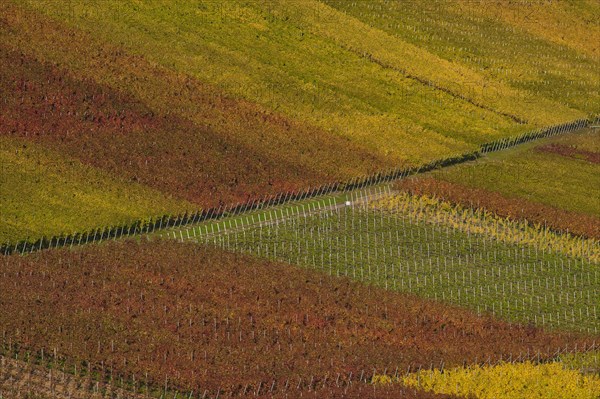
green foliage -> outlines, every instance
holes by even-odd
[[[597,264],[556,253],[549,253],[533,244],[510,244],[482,235],[462,231],[442,222],[428,223],[410,213],[395,215],[386,212],[365,210],[346,207],[336,211],[294,216],[264,226],[258,225],[241,230],[232,229],[229,233],[203,234],[202,228],[191,235],[195,239],[234,250],[280,260],[319,270],[331,275],[345,276],[392,290],[415,293],[420,296],[449,302],[469,307],[479,313],[491,313],[508,320],[548,327],[597,332],[598,324],[598,274],[600,270]]]
[[[590,24],[586,16],[599,12],[593,1],[577,1],[577,7],[569,2],[543,3],[468,1],[435,1],[419,0],[397,3],[382,0],[353,2],[341,0],[324,0],[327,4],[395,37],[404,40],[441,58],[478,72],[484,77],[486,84],[478,87],[473,82],[462,89],[467,93],[475,91],[488,92],[490,99],[494,95],[501,96],[494,85],[497,81],[522,93],[532,93],[536,99],[545,98],[562,106],[581,110],[587,114],[597,113],[600,109],[600,82],[597,78],[598,60],[598,48],[590,38],[600,33],[597,24]],[[556,112],[554,107],[541,112]],[[502,104],[502,99],[496,98],[497,105]],[[530,21],[530,26],[525,26],[526,20]]]
[[[45,65],[59,66],[79,81],[88,79],[139,101],[146,114],[173,115],[192,124],[190,130],[176,135],[180,154],[187,150],[181,143],[197,143],[188,159],[197,159],[198,140],[185,140],[197,127],[218,126],[206,147],[223,149],[209,154],[208,159],[219,158],[212,168],[201,166],[204,184],[221,164],[229,162],[226,152],[250,155],[231,159],[231,163],[247,165],[248,173],[240,176],[228,170],[196,191],[213,198],[232,188],[238,198],[256,194],[275,181],[277,189],[313,179],[317,184],[332,178],[346,177],[398,165],[413,165],[477,150],[481,143],[531,130],[535,127],[568,120],[594,112],[597,62],[589,57],[590,47],[573,35],[566,37],[567,49],[556,42],[556,31],[542,35],[516,29],[513,20],[471,15],[468,8],[453,10],[450,4],[436,2],[434,19],[427,2],[411,2],[399,10],[388,2],[282,1],[226,2],[152,1],[148,2],[107,0],[99,2],[4,2],[0,23],[5,45]],[[68,209],[74,201],[66,191],[44,199],[37,188],[25,188],[14,197],[34,196],[31,204],[19,209],[10,197],[2,204],[6,219],[0,239],[38,238],[42,231],[47,236],[95,226],[90,219],[112,226],[139,217],[183,210],[189,206],[167,199],[155,200],[158,194],[145,195],[140,185],[115,184],[120,187],[110,200],[91,190],[83,199],[75,200],[87,220],[73,219]],[[569,171],[568,188],[575,198],[563,204],[590,212],[590,197],[576,183],[593,177],[597,172]],[[142,132],[125,135],[142,148],[123,152],[111,172],[125,160],[144,162],[144,157],[136,158],[152,141]],[[195,184],[196,175],[164,182],[152,187],[177,195]],[[196,174],[199,165],[179,159],[160,168],[164,180],[186,166]],[[33,179],[22,164],[13,164],[10,179],[24,183]],[[543,189],[534,192],[538,198],[553,196],[564,183]],[[114,162],[109,150],[95,159],[95,166]],[[292,171],[276,182],[272,165],[283,165],[279,170]],[[557,9],[544,16],[571,15],[569,10]],[[503,169],[506,189],[525,189],[511,183]],[[234,105],[222,93],[249,101]],[[128,141],[114,141],[109,144],[134,149]],[[277,121],[270,125],[252,124],[254,119]],[[144,174],[144,183],[153,182],[152,172]],[[124,196],[136,197],[132,202],[115,200]],[[289,130],[290,123],[303,126],[300,130]],[[241,120],[231,116],[244,109]],[[586,102],[578,100],[586,87]],[[53,208],[49,223],[45,208]],[[94,148],[110,148],[97,141]],[[203,108],[216,108],[211,115]],[[591,25],[580,21],[576,27]],[[267,111],[283,114],[287,119]]]
[[[1,225],[0,232],[0,244],[9,241],[13,243],[25,239],[36,240],[44,235],[48,237],[71,234],[75,231],[88,231],[99,226],[113,226],[120,223],[130,223],[149,214],[159,214],[180,212],[193,207],[189,203],[168,198],[153,190],[137,184],[117,180],[102,172],[73,160],[66,159],[56,153],[33,144],[19,140],[0,137],[0,162],[2,166],[1,180],[0,184],[3,188],[2,200],[0,204]]]
[[[600,375],[600,352],[596,350],[583,353],[575,353],[562,355],[560,358],[560,363],[565,367],[571,369],[577,370],[583,373]]]
[[[600,196],[600,165],[583,160],[568,158],[560,155],[535,150],[541,144],[555,143],[573,145],[579,148],[594,151],[598,148],[598,133],[587,131],[525,144],[503,152],[492,154],[473,163],[458,165],[442,170],[432,172],[433,176],[439,179],[499,193],[509,197],[521,198],[562,209],[600,217],[600,208],[598,200]]]

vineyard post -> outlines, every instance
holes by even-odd
[[[298,196],[297,200],[300,201],[302,201],[304,198],[304,194],[305,196],[306,189],[299,189]]]
[[[315,192],[317,192],[318,188],[318,186],[312,187],[312,185],[307,193],[306,198],[312,198]]]
[[[276,206],[279,205],[280,201],[280,195],[281,194],[277,193],[273,195],[273,199],[271,204],[272,206]]]
[[[289,193],[289,200],[291,201],[295,201],[297,198],[298,190],[299,190],[296,186],[296,188],[290,190]]]
[[[305,197],[305,195],[308,189],[304,189],[304,190],[299,191],[298,198],[299,201],[302,201]]]
[[[322,186],[318,186],[316,193],[312,196],[314,197],[320,197],[324,191],[324,185],[320,185]]]
[[[305,192],[306,193],[307,188],[298,188],[297,200],[301,202],[304,197]]]
[[[284,194],[282,202],[282,204],[287,204],[287,203],[290,197],[291,199],[291,191],[286,191]]]
[[[210,207],[212,208],[208,208],[204,213],[204,221],[211,220],[214,212],[214,207]]]
[[[285,204],[287,195],[287,191],[283,192],[281,192],[281,193],[277,195],[277,203],[275,204],[280,205]]]

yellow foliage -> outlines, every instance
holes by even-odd
[[[570,235],[560,235],[538,226],[532,226],[523,221],[514,221],[484,210],[473,210],[428,196],[417,196],[406,193],[398,193],[383,197],[370,203],[371,207],[378,209],[386,209],[394,213],[406,215],[414,219],[419,219],[431,223],[438,223],[467,233],[484,235],[505,243],[532,245],[541,250],[560,253],[589,260],[596,263],[600,261],[600,246],[597,240],[580,238]]]
[[[574,370],[565,369],[559,362],[539,365],[528,362],[523,363],[505,363],[495,366],[481,366],[477,365],[466,368],[458,368],[447,370],[425,370],[403,377],[395,378],[385,375],[373,375],[371,383],[376,384],[382,384],[399,383],[409,387],[417,388],[441,394],[451,394],[463,396],[474,396],[481,399],[554,398],[560,399],[565,398],[595,399],[600,398],[600,378],[596,375],[584,375]]]
[[[471,366],[467,368],[457,368],[443,371],[437,370],[425,370],[395,379],[397,383],[441,394],[452,394],[462,396],[472,395],[480,399],[515,399],[538,398],[569,399],[573,398],[584,399],[596,399],[600,397],[600,377],[593,375],[584,375],[574,370],[567,370],[559,363],[553,363],[537,365],[529,362],[515,364],[506,363],[495,366]],[[374,376],[373,381],[386,380],[381,376]]]
[[[391,384],[393,381],[391,377],[387,375],[373,375],[371,382],[372,384],[376,384],[383,385]]]

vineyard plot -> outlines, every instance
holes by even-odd
[[[427,223],[420,219],[359,207],[345,207],[331,211],[293,216],[272,223],[213,234],[197,236],[193,239],[228,249],[292,263],[322,271],[330,275],[345,276],[392,290],[407,292],[468,307],[480,313],[490,313],[508,320],[548,327],[597,333],[599,324],[599,265],[586,260],[546,251],[532,245],[507,244],[485,236],[462,232],[448,226]]]
[[[199,245],[162,240],[147,241],[121,240],[71,249],[64,248],[25,255],[4,256],[0,262],[0,356],[93,379],[107,385],[157,397],[165,391],[179,391],[179,397],[208,398],[238,396],[298,398],[319,388],[318,397],[342,397],[327,394],[328,387],[353,390],[352,386],[364,386],[374,373],[399,375],[420,369],[527,359],[546,361],[565,353],[597,349],[597,337],[569,332],[548,332],[487,317],[480,317],[468,310],[324,274],[317,271]]]

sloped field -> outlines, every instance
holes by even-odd
[[[390,3],[364,2],[166,2],[101,1],[92,4],[76,2],[3,2],[0,29],[3,39],[0,51],[3,96],[1,134],[22,137],[111,174],[114,178],[141,184],[204,208],[248,199],[472,151],[482,142],[597,113],[597,60],[591,56],[597,51],[581,38],[586,28],[593,37],[597,28],[584,18],[573,23],[575,33],[559,38],[556,29],[541,33],[514,16],[492,21],[490,15],[478,15],[465,3],[455,10],[450,3],[437,2],[434,8],[414,1],[400,10]],[[547,21],[574,15],[572,8],[556,7],[542,14]],[[13,239],[27,232],[7,233]],[[149,217],[153,210],[140,208]]]
[[[375,370],[391,372],[440,364],[459,365],[485,359],[515,358],[529,353],[544,358],[568,347],[583,346],[586,337],[563,333],[550,334],[536,328],[513,325],[442,304],[392,292],[280,263],[275,263],[204,247],[167,241],[139,243],[128,241],[71,250],[48,251],[24,257],[15,256],[5,257],[0,266],[0,317],[4,349],[19,347],[21,359],[28,350],[39,356],[43,348],[47,356],[55,353],[71,367],[75,362],[85,369],[92,367],[99,376],[126,374],[127,380],[158,387],[167,383],[172,389],[217,392],[256,390],[259,383],[269,387],[275,381],[278,393],[283,389],[307,389],[335,382],[339,384],[369,378]]]
[[[596,239],[600,237],[600,167],[598,163],[600,136],[599,131],[590,129],[586,131],[526,144],[504,152],[490,155],[475,162],[451,167],[416,178],[398,182],[397,188],[413,193],[433,195],[452,202],[476,208],[484,208],[503,216],[524,220],[561,231],[567,231]]]
[[[0,183],[2,187],[0,238],[2,243],[30,238],[58,235],[80,231],[87,231],[99,226],[131,222],[150,215],[156,216],[171,212],[182,212],[193,207],[191,203],[169,197],[158,191],[136,183],[124,181],[99,169],[83,164],[77,159],[66,157],[61,154],[35,143],[19,138],[0,136],[0,162],[1,166]]]
[[[491,366],[478,366],[441,370],[425,370],[399,378],[392,378],[384,376],[378,376],[374,379],[378,384],[393,383],[411,387],[418,387],[429,392],[454,394],[466,397],[471,396],[482,399],[515,399],[529,397],[565,399],[577,398],[582,399],[596,399],[600,389],[600,377],[596,375],[585,375],[573,370],[568,370],[559,362],[537,365],[530,362],[522,363],[503,363]]]
[[[401,195],[394,195],[371,203],[371,208],[350,207],[296,215],[272,222],[206,235],[201,228],[189,234],[191,240],[210,243],[232,250],[285,261],[332,275],[347,277],[395,291],[406,292],[471,308],[479,314],[490,313],[509,320],[557,329],[577,330],[597,334],[599,323],[598,258],[600,251],[597,241],[557,235],[496,217],[453,208],[447,203]]]
[[[33,398],[60,397],[251,398],[437,398],[545,395],[597,396],[597,356],[600,321],[600,139],[590,127],[600,114],[600,7],[595,0],[544,2],[465,0],[360,1],[330,0],[109,0],[95,1],[7,0],[0,3],[0,245],[0,397]]]
[[[396,40],[402,40],[440,60],[435,65],[446,62],[462,72],[458,77],[448,74],[443,67],[428,73],[443,75],[431,80],[440,82],[452,90],[493,109],[528,121],[558,118],[569,108],[593,114],[600,112],[600,76],[598,72],[600,28],[594,17],[599,11],[598,3],[592,0],[549,2],[458,0],[391,2],[384,0],[364,1],[324,0],[327,4],[387,34]],[[418,61],[408,58],[408,63],[423,61],[423,57],[416,57]]]

